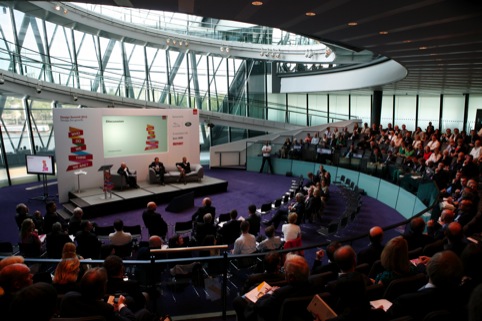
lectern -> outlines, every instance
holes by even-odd
[[[111,189],[112,191],[113,185],[111,181],[111,176],[110,169],[111,169],[113,165],[112,164],[110,165],[105,165],[101,166],[97,171],[102,172],[103,176],[103,183],[104,199],[107,199],[107,192],[109,192],[110,199],[112,196]]]

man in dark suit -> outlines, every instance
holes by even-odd
[[[202,223],[196,222],[194,224],[195,228],[193,232],[194,239],[196,240],[196,244],[200,246],[204,244],[204,240],[207,235],[211,235],[215,237],[216,235],[216,226],[213,225],[212,220],[212,214],[208,213],[204,215]]]
[[[91,222],[86,220],[83,220],[80,225],[80,229],[75,236],[75,240],[77,244],[77,253],[85,258],[97,259],[100,257],[101,243],[97,237],[92,231],[93,230],[93,226]]]
[[[411,251],[420,247],[423,248],[424,246],[433,242],[433,238],[425,233],[424,235],[425,226],[425,222],[422,217],[416,217],[411,220],[409,224],[409,228],[408,232],[403,235],[408,244],[408,250]]]
[[[147,205],[147,209],[143,212],[142,216],[144,224],[148,230],[150,236],[156,235],[161,237],[165,239],[168,229],[167,223],[164,220],[160,214],[156,212],[157,206],[156,202],[149,202]]]
[[[398,318],[404,316],[410,316],[415,320],[423,320],[426,315],[430,312],[440,310],[447,310],[451,312],[455,312],[462,311],[465,303],[463,299],[465,297],[459,294],[459,286],[463,272],[463,268],[461,260],[451,251],[444,251],[436,254],[431,258],[427,265],[427,273],[430,281],[423,287],[416,292],[404,294],[397,298],[387,312],[391,318]]]
[[[256,213],[256,205],[253,204],[248,207],[248,216],[246,219],[250,224],[250,226],[249,233],[255,236],[255,237],[259,234],[260,228],[260,224],[261,220],[259,216]]]
[[[297,225],[300,225],[303,220],[305,210],[304,197],[303,193],[297,193],[295,197],[296,201],[295,203],[291,205],[286,208],[281,208],[275,213],[271,219],[263,222],[263,224],[268,225],[273,224],[275,228],[279,228],[278,227],[282,220],[286,220],[289,213],[293,212],[297,212]]]
[[[203,223],[203,218],[205,214],[210,213],[212,216],[212,221],[214,222],[216,215],[216,211],[215,207],[212,206],[212,202],[210,198],[208,197],[207,197],[203,199],[202,203],[202,207],[198,208],[198,209],[192,216],[192,221],[195,222]]]
[[[221,234],[223,243],[226,244],[233,244],[240,234],[240,227],[241,221],[237,220],[237,218],[238,214],[236,210],[231,210],[230,215],[231,219],[225,223],[219,231],[219,234]]]
[[[165,185],[164,180],[165,168],[162,162],[159,161],[159,157],[155,157],[154,161],[149,165],[149,168],[152,168],[155,172],[157,178],[158,176],[159,182],[161,185]]]
[[[380,226],[375,226],[370,229],[369,234],[370,244],[365,248],[359,251],[357,257],[357,264],[362,264],[367,263],[371,267],[375,261],[380,259],[381,253],[383,251],[384,245],[382,244],[383,238],[383,230]]]
[[[136,172],[131,173],[125,162],[122,162],[121,165],[117,171],[117,173],[125,178],[128,185],[133,188],[139,188],[138,184],[137,186],[137,181]]]

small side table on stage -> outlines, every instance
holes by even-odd
[[[79,170],[73,173],[77,176],[78,184],[78,188],[77,193],[80,193],[81,190],[80,185],[80,175],[85,175],[88,173],[82,170]]]
[[[113,165],[103,165],[97,170],[103,172],[103,182],[104,199],[107,199],[107,191],[109,191],[109,198],[112,198],[112,194],[111,191],[113,187],[111,180],[111,176],[110,169],[111,169]]]

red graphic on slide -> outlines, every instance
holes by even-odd
[[[146,127],[147,135],[148,133],[147,137],[145,151],[149,150],[158,149],[159,147],[159,141],[155,139],[156,137],[155,133],[155,129],[153,125],[149,125],[149,123]]]
[[[69,161],[76,164],[69,165],[66,171],[70,171],[77,170],[82,168],[93,167],[93,155],[87,152],[86,153],[87,147],[85,144],[85,139],[83,138],[84,132],[82,129],[75,128],[73,127],[69,127],[69,131],[68,136],[71,140],[73,145],[70,149],[71,155],[68,156]]]

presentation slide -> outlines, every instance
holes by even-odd
[[[26,166],[28,174],[39,174],[54,175],[55,171],[54,158],[51,156],[26,155]]]
[[[129,156],[147,154],[156,154],[168,151],[167,123],[167,116],[103,116],[102,121],[104,158]]]

